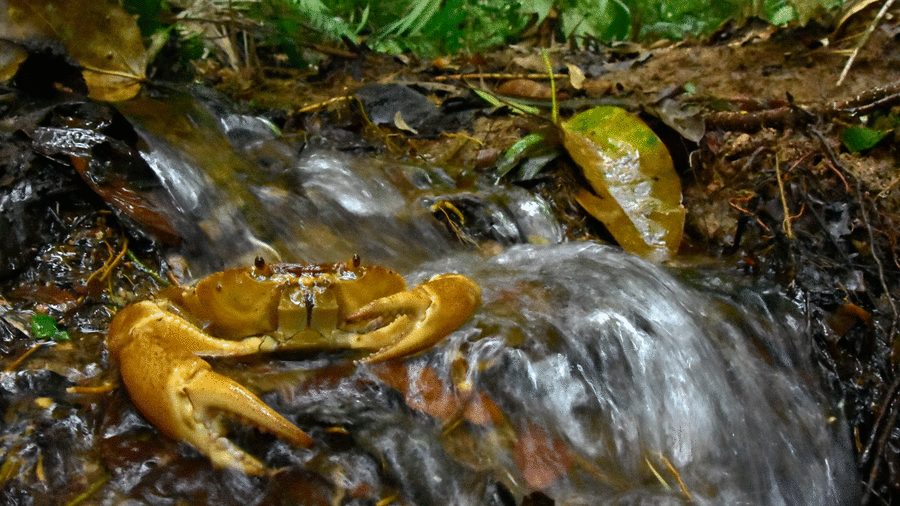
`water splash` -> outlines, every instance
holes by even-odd
[[[859,497],[847,427],[821,390],[802,335],[785,322],[759,316],[757,311],[691,289],[663,269],[611,248],[588,242],[549,246],[518,246],[487,260],[462,254],[428,263],[411,276],[414,282],[435,272],[460,271],[474,278],[483,289],[484,304],[473,320],[430,353],[396,366],[359,366],[336,381],[304,381],[285,398],[268,398],[283,411],[312,422],[314,440],[319,426],[345,426],[356,444],[388,467],[389,480],[402,483],[401,492],[416,504],[483,504],[496,486],[509,491],[517,501],[536,490],[560,504],[661,505],[665,504],[844,505]]]

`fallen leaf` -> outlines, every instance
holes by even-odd
[[[540,110],[536,107],[525,104],[522,102],[509,97],[500,98],[488,92],[476,89],[472,89],[474,93],[495,107],[499,108],[504,107],[509,107],[513,113],[520,114],[540,115]]]
[[[429,366],[409,368],[406,364],[386,362],[373,368],[374,373],[385,383],[399,392],[404,398],[407,404],[411,408],[442,420],[447,420],[460,411],[461,407],[459,400],[451,388],[439,378],[435,370]]]
[[[676,252],[680,244],[683,231],[685,211],[681,203],[681,185],[668,150],[648,126],[635,116],[617,107],[602,106],[585,111],[561,125],[563,144],[570,156],[582,169],[594,192],[580,192],[576,197],[585,209],[603,223],[621,246],[628,251],[657,261],[664,260]]]
[[[69,156],[72,164],[80,176],[91,188],[95,192],[110,205],[136,221],[164,244],[171,245],[179,245],[182,241],[182,237],[162,212],[162,204],[144,196],[122,180],[105,181],[101,182],[92,177],[88,159],[76,156]]]
[[[36,38],[43,38],[57,40],[65,45],[69,53],[82,67],[90,98],[106,101],[120,101],[129,99],[137,94],[145,77],[147,55],[136,20],[115,2],[95,2],[91,0],[0,0],[0,37],[15,42]]]
[[[584,72],[577,66],[568,62],[566,65],[568,69],[569,73],[569,77],[570,83],[574,89],[579,90],[583,88],[585,79],[586,79]]]
[[[533,490],[541,490],[547,488],[560,478],[566,475],[572,464],[573,458],[563,441],[532,423],[526,421],[517,433],[517,439],[513,451],[515,461],[529,487]]]
[[[551,88],[548,84],[529,79],[513,79],[503,82],[497,89],[497,93],[501,95],[538,100],[548,100],[552,97],[552,92]]]
[[[890,130],[878,130],[862,126],[851,126],[846,129],[842,137],[842,142],[846,148],[851,152],[858,152],[870,149],[876,145],[890,133]]]
[[[394,124],[397,128],[401,130],[408,131],[414,134],[418,134],[418,131],[408,125],[403,118],[402,112],[398,110],[394,116]]]

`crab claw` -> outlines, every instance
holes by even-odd
[[[226,439],[222,415],[227,414],[248,422],[297,446],[308,447],[313,443],[309,436],[264,403],[254,394],[236,382],[212,371],[209,364],[196,355],[213,354],[210,346],[239,347],[236,354],[244,354],[237,344],[211,340],[198,329],[178,316],[167,312],[152,303],[145,302],[127,307],[118,314],[110,326],[108,344],[111,358],[119,362],[122,379],[135,405],[157,428],[170,437],[187,442],[209,457],[216,466],[240,469],[249,474],[264,474],[267,470],[263,464]],[[250,342],[243,345],[249,348],[257,342]]]
[[[356,335],[351,339],[350,346],[357,349],[371,349],[376,351],[361,360],[372,363],[411,355],[429,348],[451,333],[468,320],[480,302],[480,289],[471,279],[458,274],[445,274],[436,276],[411,290],[398,293],[372,301],[345,319],[350,326],[380,319],[392,319],[389,323],[373,331]]]

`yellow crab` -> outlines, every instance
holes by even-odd
[[[282,350],[358,349],[372,352],[361,361],[376,362],[408,356],[429,348],[463,324],[470,317],[481,300],[479,287],[466,276],[455,274],[438,275],[409,291],[400,275],[378,266],[361,266],[357,258],[345,264],[319,265],[269,264],[258,258],[253,267],[226,270],[206,277],[193,285],[166,290],[158,300],[135,303],[121,310],[112,321],[106,339],[111,358],[119,363],[121,377],[135,406],[164,434],[192,445],[218,466],[239,469],[249,474],[264,474],[267,470],[263,464],[226,439],[221,414],[226,413],[253,424],[297,446],[308,447],[313,443],[307,434],[262,402],[257,396],[238,383],[214,371],[202,357],[237,357]]]

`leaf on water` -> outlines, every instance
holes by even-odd
[[[573,458],[564,441],[532,423],[526,422],[517,432],[517,438],[513,451],[513,457],[525,481],[531,489],[537,490],[545,489],[567,474],[573,463]]]
[[[600,106],[584,112],[561,125],[563,144],[570,156],[582,169],[593,190],[581,192],[575,197],[585,209],[604,224],[613,236],[626,251],[656,260],[663,260],[676,252],[681,241],[685,215],[685,211],[681,203],[681,185],[670,155],[665,146],[646,124],[635,116],[618,107]]]
[[[163,212],[163,205],[150,192],[142,192],[135,189],[124,180],[115,179],[99,182],[91,175],[90,161],[86,158],[75,156],[69,156],[73,166],[85,182],[105,201],[114,208],[135,220],[161,242],[167,245],[179,245],[182,241],[182,237]]]
[[[69,340],[70,338],[67,332],[58,329],[56,320],[48,315],[39,313],[35,313],[31,319],[31,330],[35,338],[42,339],[52,339],[56,341],[65,340]]]
[[[122,101],[133,97],[139,92],[141,83],[145,78],[147,56],[136,20],[115,2],[96,2],[92,0],[7,0],[0,14],[0,37],[14,41],[43,37],[60,41],[67,47],[69,54],[81,64],[91,98],[106,101]]]

